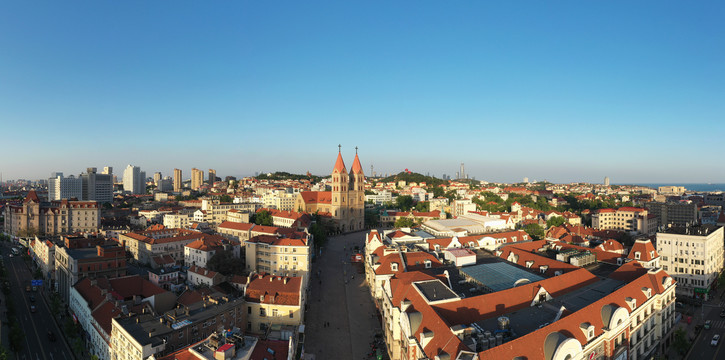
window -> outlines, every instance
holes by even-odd
[[[289,318],[293,318],[294,317],[294,313],[293,310],[289,310]]]
[[[260,308],[260,317],[265,317],[266,315],[265,310],[264,308]]]

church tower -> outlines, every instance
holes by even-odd
[[[331,205],[330,212],[333,218],[338,221],[338,224],[344,224],[344,219],[346,219],[349,214],[345,211],[349,203],[347,196],[349,184],[348,175],[341,153],[341,146],[338,145],[339,149],[338,156],[332,173],[331,190]],[[344,231],[347,229],[340,228]]]
[[[349,194],[351,221],[350,223],[351,229],[358,230],[363,230],[364,220],[364,205],[365,201],[364,188],[364,173],[358,155],[356,146],[356,153],[352,167],[349,175],[350,179]]]

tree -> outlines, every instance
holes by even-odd
[[[401,196],[397,196],[395,200],[395,203],[398,208],[402,211],[409,211],[413,206],[414,202],[412,197],[408,195],[403,195]]]
[[[219,201],[223,203],[229,203],[233,202],[233,198],[229,195],[228,195],[225,194],[220,196]]]
[[[258,225],[269,226],[273,226],[273,221],[272,216],[270,212],[266,210],[262,210],[253,215],[253,217],[252,222]]]
[[[0,360],[9,360],[10,358],[10,357],[7,350],[4,346],[0,345]]]
[[[547,220],[547,228],[560,226],[564,224],[566,220],[562,217],[560,216],[554,216]]]
[[[430,203],[426,201],[419,201],[415,206],[415,211],[422,212],[429,212],[430,210]]]
[[[438,186],[435,187],[426,189],[428,190],[428,192],[433,192],[433,198],[442,197],[445,195],[445,191],[442,187]]]
[[[687,334],[685,330],[681,328],[675,330],[674,337],[673,346],[682,356],[689,350],[690,344],[687,338]]]
[[[528,224],[524,226],[524,231],[526,231],[533,239],[534,240],[539,240],[544,238],[544,230],[540,225],[536,224],[531,223],[533,224]]]
[[[207,265],[210,270],[218,272],[224,275],[237,274],[242,274],[244,271],[244,264],[241,258],[236,258],[232,252],[222,250],[224,251],[219,251],[208,261]]]
[[[379,226],[380,224],[380,218],[379,213],[376,209],[372,211],[365,211],[364,215],[365,217],[365,226],[368,228],[374,228]]]
[[[411,218],[406,217],[402,217],[395,221],[394,226],[394,227],[398,228],[411,227],[415,225],[415,220]]]
[[[328,231],[319,221],[314,223],[310,227],[310,233],[313,237],[314,243],[317,249],[325,246],[327,242],[327,235]],[[368,220],[367,214],[365,220]]]
[[[20,327],[18,321],[13,321],[10,330],[9,337],[10,343],[10,347],[13,352],[18,353],[22,349],[22,345],[25,338],[25,334]]]

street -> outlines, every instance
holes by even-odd
[[[20,256],[9,257],[10,251],[9,246],[2,246],[4,263],[7,269],[11,290],[10,295],[15,305],[17,319],[24,336],[22,349],[17,355],[17,359],[28,360],[72,360],[73,358],[62,337],[62,333],[57,327],[52,319],[52,315],[49,307],[41,293],[41,289],[35,292],[27,292],[26,287],[32,279],[32,274]],[[56,339],[52,343],[49,339],[48,331],[52,331]],[[31,313],[31,305],[35,305],[36,313]],[[31,303],[30,296],[35,296],[35,301]]]
[[[317,359],[366,359],[371,350],[371,343],[374,339],[374,334],[382,332],[375,306],[365,281],[365,275],[358,272],[356,265],[350,263],[351,249],[355,246],[363,247],[365,232],[355,233],[330,237],[322,255],[318,256],[312,268],[310,283],[310,294],[308,298],[309,309],[306,315],[306,332],[305,353],[314,354]]]
[[[704,324],[705,321],[710,320],[712,325],[710,329],[702,329],[700,333],[695,340],[692,348],[687,359],[695,359],[699,360],[712,359],[721,359],[725,358],[725,350],[722,350],[723,346],[723,341],[722,337],[725,336],[725,319],[719,316],[725,302],[717,298],[707,302],[700,308],[696,310],[695,315],[698,323]],[[717,346],[711,346],[711,340],[715,334],[719,334],[721,338]]]

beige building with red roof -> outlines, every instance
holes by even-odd
[[[600,209],[595,211],[592,215],[592,228],[603,230],[615,230],[641,233],[646,234],[653,233],[656,228],[656,219],[649,218],[647,209],[630,207],[622,207],[617,209]]]
[[[254,274],[249,277],[244,296],[247,308],[247,318],[246,331],[256,334],[263,334],[274,325],[285,325],[297,327],[304,323],[304,317],[305,295],[302,277],[277,276],[266,274]]]
[[[337,230],[344,232],[362,230],[364,226],[364,206],[365,200],[364,189],[365,177],[356,149],[356,153],[351,170],[348,174],[340,151],[331,175],[331,191],[306,191],[300,192],[295,205],[295,209],[300,212],[329,214],[329,218]]]
[[[208,235],[197,239],[184,246],[184,265],[188,267],[195,265],[202,267],[207,267],[207,264],[213,256],[222,251],[229,251],[234,257],[239,258],[241,253],[241,244],[236,240],[231,240],[218,235]]]
[[[135,232],[130,232],[119,236],[119,241],[131,254],[135,261],[145,264],[152,264],[152,258],[169,254],[177,263],[183,263],[185,255],[185,246],[197,240],[210,239],[219,239],[221,237],[190,230],[182,229],[164,229],[160,230],[151,230]]]
[[[22,203],[18,205],[10,204],[5,207],[4,217],[5,221],[4,232],[16,236],[51,235],[57,235],[78,232],[97,232],[100,227],[100,211],[97,201],[71,201],[64,199],[59,201],[43,202],[34,190],[30,190]]]
[[[269,273],[275,275],[299,277],[303,277],[306,283],[309,274],[311,263],[312,251],[311,237],[305,233],[291,233],[292,237],[289,237],[278,234],[270,235],[257,235],[244,242],[246,263],[247,270],[260,273]]]

